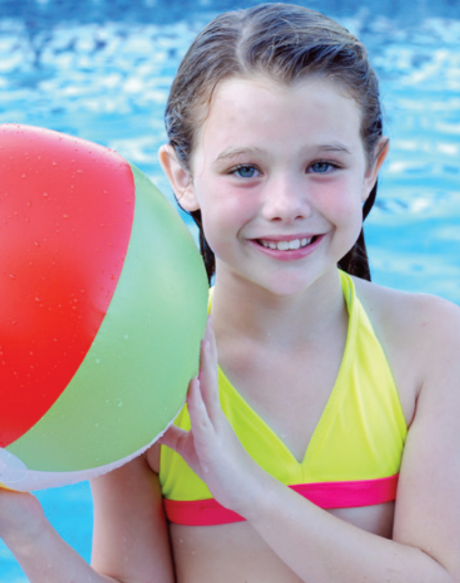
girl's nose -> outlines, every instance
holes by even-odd
[[[305,185],[301,185],[295,181],[285,179],[274,181],[272,185],[267,185],[262,212],[265,219],[269,221],[282,222],[291,222],[307,218],[311,215],[311,208],[305,188]]]

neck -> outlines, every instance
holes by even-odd
[[[242,280],[217,273],[211,312],[218,342],[231,337],[242,337],[263,344],[300,346],[299,344],[313,341],[332,324],[347,316],[338,271],[334,268],[320,277],[307,288],[296,294],[285,296],[276,295],[247,280]]]

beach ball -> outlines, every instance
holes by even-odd
[[[208,286],[204,266],[194,241],[174,208],[145,175],[114,151],[84,140],[41,128],[6,124],[0,126],[0,483],[6,487],[25,491],[75,483],[122,465],[143,451],[163,433],[184,404],[189,381],[198,373],[200,343],[206,327]]]

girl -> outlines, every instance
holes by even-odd
[[[95,506],[93,570],[68,548],[45,520],[36,500],[31,495],[5,492],[0,499],[0,532],[33,582],[257,582],[355,583],[359,582],[450,583],[460,580],[460,464],[457,452],[460,441],[460,309],[440,299],[391,291],[370,283],[361,223],[375,200],[378,173],[388,151],[388,140],[383,136],[377,82],[362,45],[343,28],[320,14],[295,6],[271,4],[219,16],[199,35],[182,62],[168,102],[165,119],[170,142],[160,150],[160,160],[180,205],[194,217],[201,231],[201,245],[209,276],[215,276],[210,302],[211,321],[202,348],[200,376],[190,383],[188,403],[166,435],[143,456],[92,483]]]

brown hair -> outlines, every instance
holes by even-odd
[[[221,80],[233,77],[249,78],[262,74],[281,83],[290,84],[308,75],[319,75],[327,77],[342,85],[361,107],[361,136],[369,164],[374,161],[376,146],[382,134],[382,119],[377,78],[367,58],[365,47],[344,28],[324,15],[303,7],[285,4],[262,4],[251,8],[222,14],[205,27],[197,37],[184,57],[172,86],[165,113],[166,128],[170,143],[184,168],[190,171],[190,160],[197,128],[204,122],[214,89]],[[351,274],[370,280],[370,272],[362,229],[354,247],[339,261],[339,267]],[[190,213],[199,228],[201,250],[210,280],[215,270],[215,259],[203,232],[200,210]],[[367,216],[376,198],[377,183],[363,207],[363,220]]]

